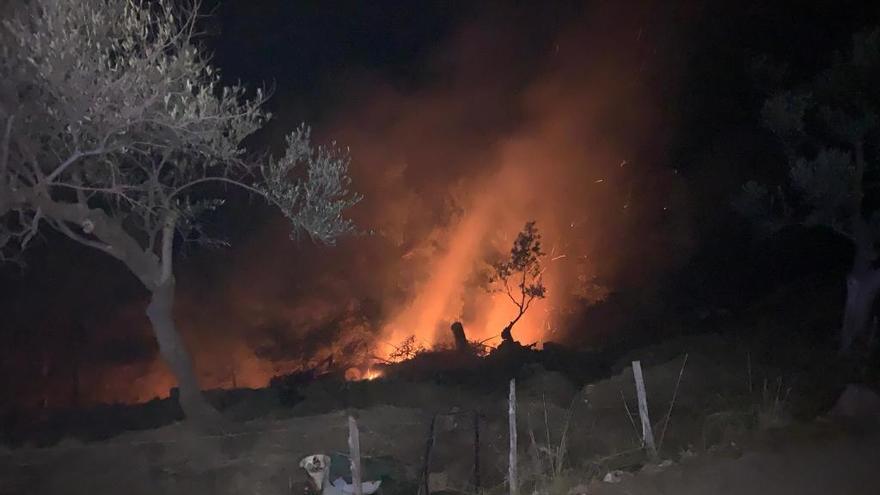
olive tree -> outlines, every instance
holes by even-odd
[[[287,136],[285,152],[277,157],[248,154],[241,142],[263,125],[270,116],[262,108],[267,97],[260,89],[251,93],[239,85],[225,86],[198,42],[198,5],[166,0],[31,0],[19,3],[0,27],[0,246],[6,260],[20,256],[42,228],[48,228],[120,261],[151,294],[146,312],[158,342],[160,352],[178,381],[181,407],[189,419],[215,415],[202,396],[190,356],[175,325],[172,311],[175,294],[174,256],[182,241],[212,242],[199,225],[199,216],[222,205],[234,189],[263,199],[276,208],[289,220],[294,232],[303,232],[326,244],[354,229],[342,212],[357,201],[358,196],[348,191],[348,154],[334,147],[313,146],[308,128],[300,127]]]
[[[851,51],[837,56],[832,65],[805,83],[774,95],[765,102],[762,113],[764,123],[778,139],[788,163],[788,182],[776,187],[769,187],[754,181],[747,183],[735,206],[742,212],[760,221],[767,234],[788,225],[824,226],[850,242],[855,250],[846,285],[847,292],[840,337],[840,351],[847,352],[858,338],[865,335],[880,286],[877,245],[880,240],[880,211],[877,192],[880,185],[880,124],[878,117],[880,100],[880,30],[855,35]]]

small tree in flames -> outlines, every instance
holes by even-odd
[[[541,250],[541,238],[534,220],[526,223],[524,228],[517,236],[508,258],[494,264],[494,272],[490,280],[495,286],[495,290],[503,291],[517,308],[517,315],[504,329],[501,335],[503,340],[513,342],[512,328],[524,315],[534,300],[544,298],[547,290],[542,281],[543,270],[540,259],[546,254]]]

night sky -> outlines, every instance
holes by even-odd
[[[205,2],[205,44],[227,81],[274,88],[272,123],[247,143],[255,149],[280,149],[282,136],[300,122],[312,124],[319,139],[351,147],[353,184],[366,198],[351,214],[366,235],[329,247],[288,240],[284,221],[255,201],[239,198],[207,221],[211,229],[225,234],[233,247],[214,250],[184,246],[177,268],[179,324],[197,359],[203,381],[209,386],[229,386],[220,362],[241,360],[238,380],[258,380],[337,354],[365,353],[370,344],[387,337],[381,328],[420,310],[416,291],[435,272],[450,269],[438,261],[467,235],[457,227],[473,210],[504,211],[489,222],[517,228],[533,213],[563,254],[590,253],[587,275],[612,292],[659,290],[672,300],[731,306],[778,285],[822,271],[842,270],[847,261],[847,247],[818,232],[795,232],[757,248],[746,224],[732,215],[728,202],[748,178],[773,179],[784,175],[781,154],[759,122],[759,107],[774,83],[754,62],[760,55],[789,67],[782,83],[796,82],[828,64],[836,50],[847,49],[851,35],[880,21],[880,6],[867,2],[800,2],[796,9],[779,2],[545,2],[243,1]],[[0,267],[0,344],[3,361],[0,402],[48,386],[61,391],[72,367],[81,366],[85,400],[139,400],[168,386],[144,312],[146,294],[122,265],[49,232],[28,254],[26,267]],[[521,159],[547,170],[547,177],[523,193],[507,167]],[[558,339],[583,342],[592,334],[577,327],[583,316],[576,307],[568,317],[554,320]],[[467,300],[456,311],[477,323],[489,305]],[[570,289],[571,280],[559,276],[557,293]]]

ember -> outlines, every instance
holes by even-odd
[[[379,371],[374,369],[369,369],[362,379],[367,380],[374,380],[382,377],[383,373]]]

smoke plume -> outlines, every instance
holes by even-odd
[[[676,79],[681,69],[677,53],[680,13],[668,12],[662,3],[634,7],[620,2],[598,2],[592,7],[567,8],[565,13],[532,12],[533,7],[507,8],[466,22],[427,59],[415,80],[403,85],[368,73],[344,73],[336,83],[341,101],[316,134],[351,148],[354,187],[366,197],[351,213],[364,233],[330,248],[291,242],[282,218],[259,229],[223,259],[228,265],[208,284],[187,283],[183,276],[177,310],[179,325],[191,345],[204,386],[263,386],[273,375],[311,366],[367,366],[373,356],[385,358],[409,335],[427,347],[450,340],[449,324],[461,320],[470,339],[492,343],[517,310],[504,295],[487,291],[486,264],[509,251],[513,240],[527,221],[534,220],[543,237],[546,298],[535,304],[513,330],[513,337],[524,343],[564,340],[571,332],[596,332],[569,326],[574,316],[610,291],[649,285],[687,256],[690,237],[684,185],[664,156],[675,117]],[[164,395],[170,382],[162,364],[152,363],[138,370],[142,386],[122,399],[135,400],[151,394]],[[148,329],[143,317],[131,324]]]

